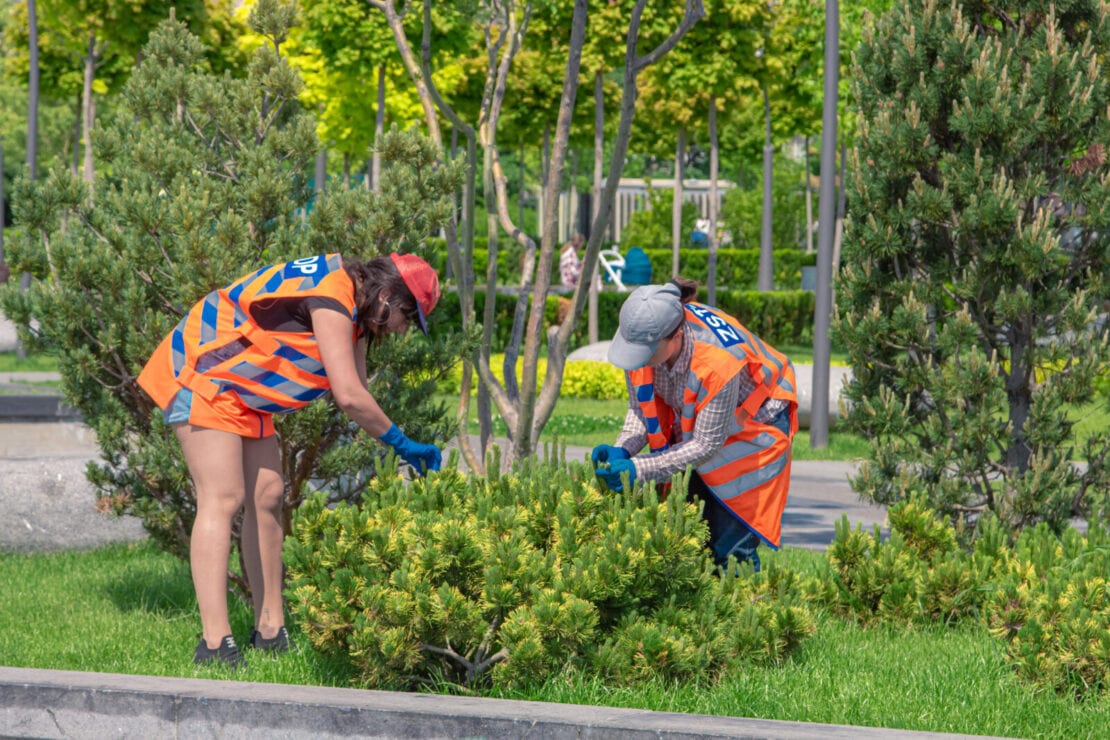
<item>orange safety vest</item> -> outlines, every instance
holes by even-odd
[[[646,367],[629,372],[630,383],[644,418],[648,442],[652,454],[668,449],[672,440],[685,442],[692,437],[698,413],[740,372],[750,372],[757,388],[737,408],[750,416],[742,426],[735,416],[720,449],[695,469],[716,498],[773,549],[778,549],[781,537],[781,520],[789,489],[792,439],[798,428],[796,381],[791,361],[757,337],[732,317],[707,305],[691,303],[685,305],[686,338],[695,344],[676,431],[674,422],[677,413],[655,395],[653,367]],[[773,425],[753,421],[753,417],[768,397],[788,401],[789,436]]]
[[[160,344],[137,380],[159,407],[166,409],[182,386],[209,400],[222,393],[234,393],[248,407],[266,413],[284,413],[299,409],[331,389],[313,332],[263,330],[252,318],[252,307],[275,299],[322,296],[338,300],[352,319],[352,341],[357,339],[354,326],[357,319],[353,283],[343,268],[340,254],[323,254],[265,267],[209,294],[195,305]]]

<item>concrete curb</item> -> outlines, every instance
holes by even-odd
[[[0,735],[24,737],[100,738],[201,737],[244,738],[463,738],[617,739],[658,738],[673,740],[724,738],[758,738],[799,740],[952,738],[956,735],[836,725],[709,716],[563,704],[350,689],[0,667]]]

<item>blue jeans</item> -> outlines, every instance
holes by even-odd
[[[720,568],[726,568],[730,555],[740,562],[749,561],[758,573],[760,569],[760,562],[757,550],[760,543],[759,537],[716,499],[698,474],[694,472],[691,477],[688,488],[688,500],[695,502],[699,500],[704,501],[703,518],[709,526],[710,534],[708,546],[712,553],[714,561]]]

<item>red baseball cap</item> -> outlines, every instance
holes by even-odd
[[[407,254],[391,253],[390,257],[417,303],[419,324],[423,334],[427,334],[426,316],[431,313],[441,296],[437,272],[424,260],[415,254]]]

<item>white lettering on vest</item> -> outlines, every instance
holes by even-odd
[[[293,268],[305,275],[311,275],[316,273],[319,269],[318,256],[313,256],[294,260],[291,264]]]
[[[725,319],[707,307],[693,304],[685,304],[687,308],[705,323],[715,334],[724,347],[728,347],[744,341],[735,328]]]

